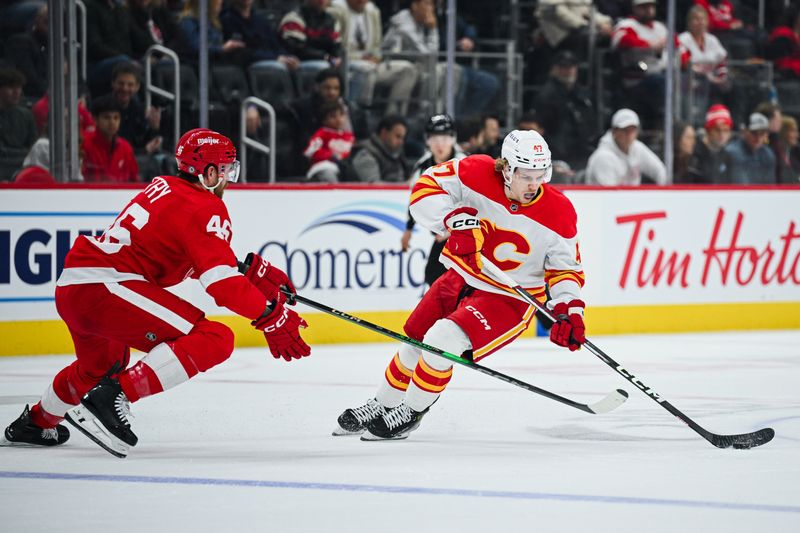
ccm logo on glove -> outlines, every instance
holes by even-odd
[[[480,220],[476,218],[472,217],[466,218],[460,218],[456,219],[455,216],[453,220],[452,218],[449,225],[450,229],[454,230],[469,229],[480,229]]]
[[[285,307],[281,307],[282,311],[281,316],[276,319],[272,324],[262,329],[266,333],[273,332],[280,328],[284,326],[289,318],[288,311]]]

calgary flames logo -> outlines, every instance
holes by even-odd
[[[525,257],[531,252],[532,248],[530,243],[524,235],[515,231],[499,227],[489,221],[484,219],[482,222],[482,227],[485,237],[482,253],[485,257],[501,268],[502,270],[509,271],[514,270],[523,264]],[[513,259],[516,255],[520,260]]]

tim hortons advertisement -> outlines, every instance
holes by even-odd
[[[800,302],[800,189],[630,190],[570,190],[566,191],[578,210],[581,253],[586,275],[585,299],[594,307],[735,303]],[[388,311],[411,310],[423,292],[424,268],[432,236],[422,228],[416,228],[409,251],[400,250],[400,239],[405,227],[408,192],[407,188],[301,190],[297,189],[234,189],[225,194],[233,227],[233,246],[240,258],[253,249],[288,272],[299,290],[308,297],[347,311]],[[97,190],[54,189],[4,189],[0,207],[0,321],[48,320],[57,318],[53,301],[54,287],[70,245],[79,234],[98,234],[107,228],[135,192],[131,189]],[[211,314],[220,314],[196,283],[190,280],[175,290]]]
[[[604,306],[754,302],[800,302],[800,213],[796,201],[800,190],[737,190],[583,191],[568,191],[579,215],[582,257],[587,275],[586,296],[588,301]]]

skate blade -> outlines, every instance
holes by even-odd
[[[43,445],[39,445],[31,443],[23,442],[18,442],[10,441],[4,437],[0,437],[0,447],[28,448],[38,448],[38,449],[54,447],[54,446]]]
[[[357,436],[363,434],[365,431],[365,429],[354,431],[349,431],[339,426],[332,431],[332,436]]]
[[[88,409],[81,405],[79,405],[67,411],[65,418],[69,423],[94,442],[109,453],[119,458],[126,458],[130,450],[130,446],[109,433],[105,428]]]
[[[365,441],[385,441],[402,440],[406,439],[409,435],[411,431],[404,432],[392,437],[383,437],[377,436],[373,434],[367,430],[361,437],[360,440]]]

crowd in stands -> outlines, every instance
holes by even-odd
[[[554,183],[602,185],[800,183],[800,153],[797,121],[800,117],[800,8],[795,1],[765,0],[764,26],[751,2],[732,0],[678,0],[676,41],[668,43],[665,0],[532,0],[512,14],[509,2],[497,2],[495,16],[487,18],[485,1],[459,0],[455,32],[457,57],[453,76],[455,120],[446,133],[456,144],[446,152],[498,156],[503,133],[518,127],[538,130],[549,142],[554,158]],[[208,0],[208,49],[211,72],[209,125],[240,143],[240,109],[243,98],[253,95],[268,101],[276,111],[278,181],[402,183],[412,179],[416,161],[438,157],[425,126],[445,109],[446,0]],[[200,49],[200,0],[83,0],[86,7],[87,75],[81,82],[79,103],[81,170],[74,182],[136,182],[174,171],[172,127],[178,119],[183,131],[198,125],[198,53]],[[0,10],[0,180],[49,181],[48,8],[45,0],[10,0]],[[176,118],[168,101],[156,96],[149,108],[144,105],[144,66],[150,60],[155,82],[168,89],[172,65],[157,53],[145,54],[155,44],[173,49],[181,59],[182,114]],[[508,123],[506,64],[496,59],[481,60],[481,53],[495,52],[513,37],[522,60],[523,93],[516,123]],[[664,104],[670,43],[678,70],[671,177],[663,161]],[[266,143],[269,115],[252,105],[245,109],[245,134]],[[248,183],[267,180],[267,156],[248,151]]]

